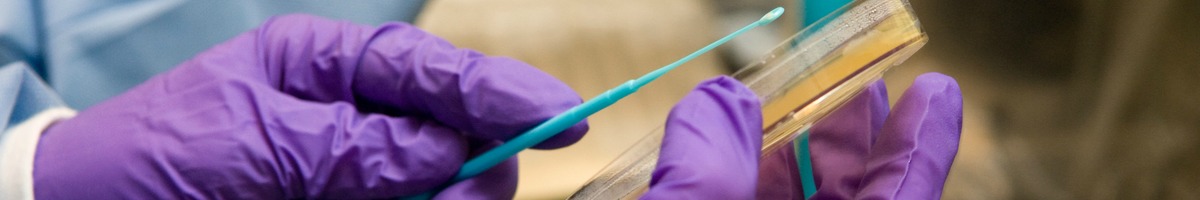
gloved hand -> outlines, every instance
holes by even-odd
[[[962,122],[962,98],[958,85],[953,78],[937,73],[928,73],[918,77],[889,112],[887,91],[882,81],[877,82],[815,125],[810,131],[809,141],[812,166],[817,190],[811,199],[939,199],[948,173],[957,151]],[[803,198],[792,144],[764,158],[762,163],[757,198],[762,199],[799,199]]]
[[[474,51],[457,48],[408,24],[392,23],[371,27],[301,15],[275,17],[261,27],[235,37],[128,91],[47,129],[39,141],[34,166],[34,188],[37,199],[293,199],[298,198],[343,199],[386,198],[418,194],[436,187],[452,177],[468,157],[513,136],[581,102],[577,94],[556,79],[522,62],[502,57],[488,57]],[[434,197],[447,199],[512,199],[517,182],[515,158],[473,179],[455,184]],[[588,128],[582,122],[534,148],[551,149],[569,145],[581,138]]]
[[[751,90],[732,78],[725,76],[721,76],[701,83],[672,109],[666,123],[659,159],[652,177],[649,190],[641,199],[753,199],[758,171],[759,157],[762,144],[762,117],[759,99]]]
[[[811,129],[810,146],[818,191],[812,199],[937,199],[957,150],[962,114],[961,94],[955,81],[948,76],[932,73],[920,76],[889,113],[886,89],[882,81],[876,83],[819,122]],[[676,106],[668,118],[659,159],[648,191],[642,199],[803,199],[793,148],[789,145],[759,162],[762,132],[762,122],[759,101],[752,92],[731,78],[722,77],[702,83]]]

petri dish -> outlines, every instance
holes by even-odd
[[[741,81],[757,94],[762,102],[764,124],[762,156],[777,152],[807,130],[816,122],[854,96],[892,67],[901,63],[922,47],[928,40],[908,2],[904,0],[857,0],[850,3],[787,39],[755,62],[749,64],[732,75]],[[635,199],[645,192],[656,163],[664,129],[660,127],[652,131],[603,169],[569,199]]]

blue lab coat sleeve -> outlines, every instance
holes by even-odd
[[[65,106],[64,102],[23,62],[11,62],[5,65],[0,65],[0,199],[33,199],[32,179],[33,162],[39,137],[44,130],[56,121],[72,117],[75,112]]]
[[[54,91],[50,88],[23,62],[13,62],[0,67],[0,102],[0,127],[7,129],[27,119],[40,112],[51,108],[60,107],[65,107],[65,104]]]
[[[166,71],[198,53],[234,36],[257,26],[272,16],[290,13],[305,13],[364,24],[379,24],[390,21],[414,21],[425,0],[377,1],[354,0],[346,1],[302,0],[292,1],[250,1],[228,0],[194,1],[172,0],[145,1],[113,0],[0,0],[0,54],[7,54],[28,64],[31,69],[62,95],[65,102],[72,107],[82,109],[116,95],[146,80],[155,74]]]

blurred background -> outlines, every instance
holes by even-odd
[[[588,100],[606,89],[671,62],[752,21],[776,6],[788,7],[789,13],[781,20],[743,36],[712,53],[700,57],[589,120],[592,131],[577,144],[560,150],[522,152],[518,199],[564,199],[636,141],[663,124],[668,110],[700,81],[732,72],[754,60],[798,30],[798,0],[601,0],[579,1],[541,0],[260,1],[0,0],[0,61],[20,60],[27,62],[75,108],[82,109],[133,86],[216,44],[254,27],[273,15],[301,12],[365,24],[379,24],[389,21],[409,21],[462,47],[523,60],[561,79]],[[964,94],[964,127],[959,151],[942,196],[947,199],[1196,199],[1200,193],[1200,129],[1200,39],[1200,0],[987,0],[981,1],[909,0],[930,39],[927,45],[906,62],[884,75],[892,98],[897,98],[917,75],[933,71],[956,77]]]
[[[957,78],[964,93],[964,130],[958,155],[944,192],[945,199],[1195,199],[1200,191],[1200,145],[1200,78],[1200,13],[1200,1],[1181,0],[1110,1],[1106,0],[992,1],[910,0],[931,41],[907,62],[885,74],[893,102],[919,73],[938,72]],[[561,1],[549,0],[441,0],[429,2],[416,24],[462,47],[477,49],[489,54],[513,57],[530,63],[567,82],[585,98],[591,98],[607,88],[672,61],[753,20],[772,7],[783,6],[796,12],[796,1],[758,0],[732,1],[682,0],[637,1],[633,0]],[[592,132],[575,146],[553,151],[528,151],[522,154],[518,199],[560,199],[568,196],[635,141],[662,124],[669,108],[698,82],[743,66],[797,30],[793,15],[792,21],[777,22],[774,27],[741,37],[715,54],[705,55],[607,111],[590,118]]]

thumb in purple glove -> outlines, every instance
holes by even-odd
[[[856,194],[856,199],[940,199],[945,181],[957,152],[962,126],[962,98],[960,90],[955,80],[948,76],[936,73],[930,73],[919,76],[899,100],[884,125],[881,133],[872,146],[866,165],[865,175],[862,179],[862,189]]]
[[[667,121],[659,159],[652,178],[649,191],[641,198],[645,199],[754,199],[759,157],[762,140],[762,120],[760,102],[753,92],[737,81],[727,76],[722,76],[703,82],[673,108]]]

